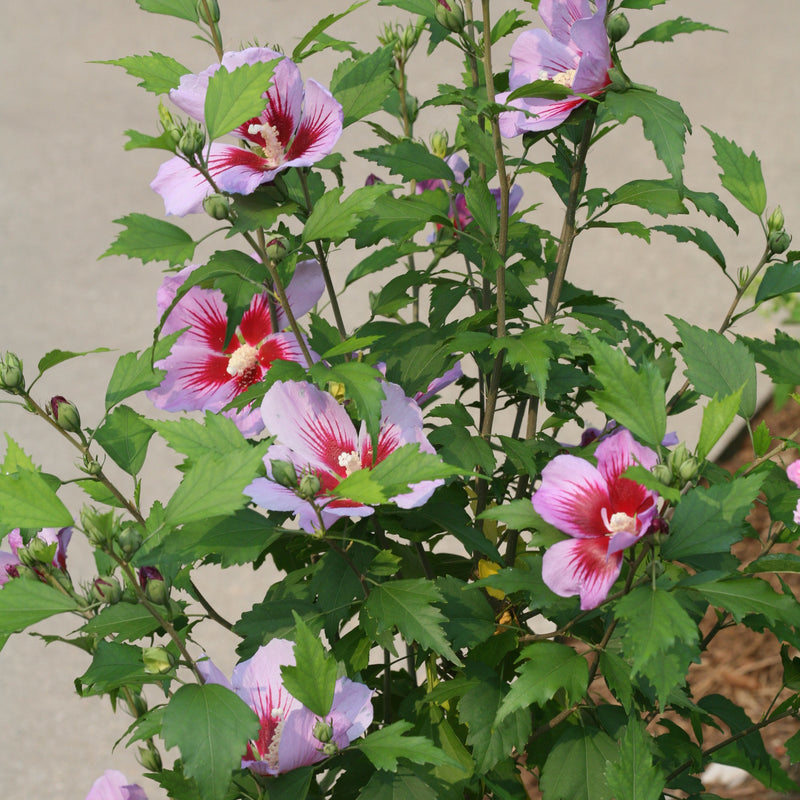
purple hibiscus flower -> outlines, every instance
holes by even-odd
[[[260,115],[241,124],[232,134],[248,146],[240,146],[212,143],[207,157],[209,171],[218,189],[223,192],[250,194],[260,185],[272,181],[278,173],[288,168],[310,166],[330,153],[342,133],[343,119],[342,107],[322,85],[310,79],[304,86],[298,66],[281,54],[266,48],[253,47],[240,51],[225,53],[220,64],[215,64],[200,73],[182,76],[178,87],[170,91],[170,98],[176,105],[196,120],[204,123],[204,107],[209,78],[221,65],[231,72],[240,66],[280,59],[275,68],[271,85],[265,93],[265,109]],[[150,186],[164,199],[166,213],[180,216],[202,211],[202,200],[214,190],[202,174],[177,155],[163,164]]]
[[[198,661],[198,668],[205,682],[222,685],[234,692],[257,714],[260,724],[258,739],[249,742],[241,766],[261,775],[274,775],[324,760],[323,742],[314,734],[321,722],[330,726],[330,740],[339,750],[364,733],[372,722],[373,714],[371,700],[373,692],[366,686],[343,677],[336,681],[333,702],[329,713],[322,721],[286,690],[281,679],[281,666],[295,666],[293,642],[283,639],[273,639],[266,645],[259,648],[253,657],[236,665],[230,682],[209,659]]]
[[[513,137],[529,131],[549,130],[564,122],[575,108],[586,101],[577,94],[593,96],[600,95],[610,82],[608,71],[612,64],[605,22],[607,0],[597,0],[596,11],[592,13],[589,0],[542,0],[538,10],[549,32],[538,29],[523,32],[513,44],[510,52],[512,64],[509,76],[510,92],[497,95],[498,103],[507,103],[508,94],[520,87],[538,80],[548,80],[566,87],[576,93],[563,99],[519,98],[508,103],[518,110],[501,113],[499,120],[501,133],[504,137]]]
[[[340,517],[366,517],[375,510],[370,506],[329,494],[340,482],[357,470],[373,468],[392,452],[406,444],[417,443],[423,452],[435,453],[423,430],[422,414],[417,403],[405,395],[399,385],[383,382],[384,394],[377,451],[373,454],[370,438],[363,421],[358,431],[346,411],[332,395],[308,383],[277,381],[268,391],[263,400],[261,410],[266,432],[277,437],[264,458],[268,477],[257,479],[243,490],[259,505],[270,510],[294,512],[303,530],[313,532],[321,526],[314,505],[308,500],[300,497],[294,489],[277,483],[273,478],[271,460],[291,462],[297,475],[314,475],[320,483],[313,499],[321,511],[322,521],[327,528]],[[425,480],[410,486],[409,491],[390,499],[402,508],[413,508],[424,504],[443,480]]]
[[[638,464],[650,470],[658,460],[655,452],[637,443],[627,429],[618,429],[615,433],[602,439],[595,452],[597,466],[582,458],[571,455],[558,455],[543,469],[541,486],[532,497],[534,509],[544,520],[572,538],[554,544],[545,552],[542,571],[544,582],[553,592],[564,597],[579,595],[582,609],[592,609],[604,600],[621,570],[622,551],[635,543],[647,532],[657,513],[658,494],[621,475],[630,466]]]
[[[115,770],[106,770],[104,774],[94,782],[85,800],[147,800],[144,790],[136,784],[130,784],[122,772]]]

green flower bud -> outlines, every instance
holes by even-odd
[[[288,253],[289,243],[285,236],[278,235],[271,238],[266,242],[265,253],[268,259],[274,263],[281,263]]]
[[[430,141],[432,153],[440,158],[444,159],[446,157],[449,143],[449,138],[446,131],[437,131],[432,134]]]
[[[38,559],[33,555],[27,547],[21,547],[17,553],[17,557],[22,565],[33,570],[40,566]]]
[[[297,493],[303,499],[310,500],[314,498],[320,490],[321,484],[319,479],[315,474],[307,473],[301,477]]]
[[[64,430],[68,432],[76,433],[80,431],[81,427],[80,415],[75,405],[70,402],[63,396],[55,396],[50,399],[50,408],[52,415],[60,427]]]
[[[220,12],[217,0],[197,0],[197,11],[199,18],[207,24],[218,23],[220,19]]]
[[[191,158],[201,152],[205,143],[206,138],[205,133],[198,123],[190,119],[178,142],[178,149],[186,156]]]
[[[785,220],[784,215],[780,206],[777,206],[770,215],[767,221],[767,226],[770,233],[784,229]]]
[[[117,540],[121,550],[127,559],[130,559],[142,545],[143,538],[140,532],[134,528],[126,528],[120,532]]]
[[[392,44],[398,41],[398,33],[396,28],[393,24],[385,23],[384,24],[382,32],[378,35],[378,39],[381,44],[384,45]]]
[[[58,546],[57,541],[50,544],[37,537],[33,537],[25,549],[32,559],[34,563],[29,565],[32,566],[37,563],[43,565],[52,565]],[[23,551],[18,554],[21,556]]]
[[[465,20],[463,10],[457,0],[434,0],[434,15],[437,21],[444,27],[452,32],[459,32],[463,30]]]
[[[114,523],[113,512],[100,513],[96,509],[86,506],[81,509],[81,526],[85,532],[89,541],[93,546],[103,549],[107,548],[111,543],[113,536]]]
[[[612,66],[608,71],[608,76],[611,82],[609,87],[609,91],[622,93],[630,89],[631,84],[627,77],[618,69]]]
[[[315,724],[312,730],[312,734],[316,739],[324,744],[331,742],[333,735],[333,730],[331,725],[319,719]]]
[[[775,230],[770,233],[768,237],[768,245],[772,254],[780,254],[788,250],[793,237],[784,230]]]
[[[272,473],[273,480],[282,486],[293,489],[298,486],[298,478],[294,466],[291,462],[279,460],[271,460],[270,464]]]
[[[158,605],[166,605],[168,601],[169,597],[167,586],[163,579],[149,579],[144,590],[146,598],[151,602]]]
[[[111,576],[100,576],[94,580],[92,587],[92,596],[95,601],[112,605],[118,603],[122,598],[122,590],[117,580]]]
[[[651,470],[654,477],[661,483],[667,486],[671,484],[673,477],[672,470],[665,464],[656,464]]]
[[[147,712],[148,708],[147,702],[140,692],[130,689],[126,696],[127,697],[127,701],[123,707],[132,717],[137,718],[142,716]]]
[[[670,451],[667,457],[666,463],[673,475],[677,475],[681,465],[690,455],[684,443],[680,442],[672,451]]]
[[[204,211],[212,218],[218,220],[224,220],[229,218],[230,214],[230,202],[229,198],[221,194],[214,193],[205,197],[202,203]]]
[[[31,580],[40,580],[40,577],[36,570],[29,566],[23,563],[16,565],[17,578]],[[20,551],[19,555],[22,561],[22,555],[23,551]]]
[[[411,51],[415,46],[419,38],[419,31],[414,25],[409,25],[400,32],[399,39],[406,52]]]
[[[683,482],[688,482],[694,479],[697,475],[699,471],[699,465],[697,461],[694,457],[689,457],[682,463],[678,469],[678,475]]]
[[[137,748],[138,749],[136,758],[145,769],[154,772],[160,772],[162,769],[162,760],[157,750],[144,747]]]
[[[0,362],[0,388],[8,391],[12,393],[21,393],[25,387],[25,383],[22,366],[22,362],[15,353],[7,352]]]
[[[335,742],[331,741],[332,742],[325,743],[321,749],[322,752],[327,756],[331,756],[336,755],[339,751],[339,749]]]
[[[142,649],[142,655],[145,671],[151,674],[164,674],[170,671],[173,667],[175,663],[175,658],[165,647],[147,647]]]
[[[611,16],[606,23],[606,27],[609,38],[613,43],[619,42],[628,32],[630,28],[630,24],[624,13],[618,13]]]

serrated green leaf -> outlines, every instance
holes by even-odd
[[[684,373],[697,391],[707,397],[726,396],[742,390],[742,398],[738,413],[747,420],[755,413],[757,396],[755,361],[752,355],[741,342],[728,340],[724,335],[712,330],[705,330],[674,317],[668,315],[675,326],[682,341],[681,355],[687,367]]]
[[[743,571],[746,573],[755,573],[764,572],[781,573],[785,572],[796,573],[800,572],[800,555],[792,553],[770,553],[756,559],[745,567]]]
[[[719,28],[703,23],[696,22],[686,17],[680,17],[663,22],[645,31],[634,41],[633,46],[646,42],[672,42],[675,35],[692,33],[698,31],[712,31],[725,32],[724,29]]]
[[[37,471],[24,470],[13,474],[0,474],[0,509],[3,527],[12,528],[25,528],[66,527],[73,524],[72,516],[45,478]]]
[[[800,341],[785,332],[776,330],[774,343],[762,340],[739,336],[739,341],[745,344],[753,354],[757,362],[764,367],[764,372],[776,383],[781,383],[794,386],[800,383]]]
[[[456,180],[452,170],[444,159],[431,153],[423,144],[407,139],[369,149],[356,151],[356,155],[379,165],[387,168],[391,174],[400,175],[404,181],[435,179],[439,179],[451,182]]]
[[[8,635],[22,630],[45,619],[60,613],[78,610],[78,605],[74,599],[41,581],[22,578],[12,578],[6,582],[0,590],[0,635]]]
[[[573,93],[570,88],[551,80],[543,79],[539,79],[516,88],[507,96],[507,102],[522,98],[538,98],[552,100],[563,100],[573,95]]]
[[[686,133],[691,131],[691,126],[688,118],[678,103],[648,90],[633,88],[625,92],[610,92],[606,94],[603,105],[604,112],[621,122],[626,122],[632,115],[641,118],[645,137],[653,143],[656,154],[676,181],[681,182]]]
[[[413,728],[412,722],[401,720],[372,733],[363,739],[355,741],[350,745],[364,753],[377,770],[396,771],[399,758],[405,758],[413,763],[422,764],[426,763],[435,765],[451,763],[451,759],[430,740],[422,736],[409,736],[403,735]]]
[[[767,199],[766,189],[759,159],[753,151],[748,157],[738,144],[715,133],[704,126],[712,141],[715,154],[715,160],[722,170],[720,177],[723,186],[746,208],[755,214],[760,215],[765,211]]]
[[[717,220],[722,222],[737,234],[739,233],[739,228],[736,222],[725,205],[720,199],[718,195],[712,192],[700,192],[692,190],[687,187],[683,187],[683,193],[685,198],[694,204],[697,209],[703,213]]]
[[[144,10],[153,13],[168,15],[194,22],[198,22],[198,17],[196,0],[136,0],[137,4]]]
[[[570,727],[552,747],[541,771],[540,787],[547,800],[611,800],[612,796],[605,777],[606,766],[618,758],[617,744],[605,733],[589,726]]]
[[[565,692],[568,704],[576,701],[585,694],[588,684],[588,665],[585,659],[577,654],[571,647],[554,642],[542,641],[524,648],[520,654],[520,660],[526,659],[518,669],[518,678],[511,686],[499,709],[495,722],[498,724],[510,714],[520,709],[529,707],[534,704],[543,705],[561,690]]]
[[[362,187],[354,191],[340,203],[339,199],[344,189],[340,187],[330,190],[318,200],[304,227],[302,238],[303,244],[318,240],[330,240],[336,243],[343,241],[373,207],[380,196],[385,194],[395,188],[389,184],[375,184],[376,185]]]
[[[605,774],[609,788],[616,800],[660,800],[666,780],[665,774],[653,764],[652,740],[639,718],[634,718],[627,725],[620,741],[619,759],[608,764]]]
[[[418,775],[411,769],[400,766],[395,772],[375,771],[361,792],[357,795],[357,800],[439,800],[441,796],[437,787],[432,781],[432,775]]]
[[[39,376],[51,368],[67,360],[91,354],[103,352],[110,352],[110,348],[103,347],[99,347],[92,350],[80,352],[64,351],[56,349],[49,352],[41,358],[37,365]]]
[[[33,461],[17,443],[16,443],[6,431],[5,435],[7,446],[2,466],[0,469],[0,474],[4,474],[13,473],[19,471],[29,471],[36,472],[37,468]]]
[[[388,95],[394,87],[392,79],[394,64],[392,54],[392,45],[388,45],[364,57],[345,61],[339,64],[332,74],[329,90],[342,106],[345,127],[380,109]]]
[[[174,153],[175,149],[175,144],[170,134],[166,130],[157,136],[140,132],[133,129],[128,129],[123,133],[130,138],[124,145],[124,149],[127,151],[138,149],[156,149]]]
[[[204,114],[209,140],[214,140],[233,131],[241,124],[260,115],[266,106],[265,94],[270,87],[273,72],[280,59],[272,59],[268,61],[242,65],[229,72],[225,67],[221,67],[209,78],[205,101]]]
[[[215,684],[185,685],[179,688],[170,699],[163,719],[162,733],[166,747],[177,746],[180,750],[184,774],[195,779],[203,800],[218,800],[224,796],[231,781],[233,770],[239,769],[248,741],[257,737],[260,723],[254,712],[231,690]]]
[[[631,181],[621,186],[609,195],[607,203],[611,206],[621,204],[634,205],[645,209],[651,213],[666,217],[672,214],[685,214],[689,212],[684,204],[677,188],[668,181],[664,181],[640,179]]]
[[[672,236],[679,242],[691,242],[712,258],[723,270],[726,269],[726,263],[724,255],[717,244],[709,234],[701,229],[697,228],[672,225],[660,225],[654,227],[654,230],[658,230]]]
[[[650,233],[650,229],[640,222],[636,221],[611,222],[603,220],[590,221],[586,225],[587,228],[609,228],[617,230],[621,234],[626,234],[633,235],[649,243],[651,238]]]
[[[118,498],[102,483],[93,478],[89,478],[76,481],[76,483],[91,499],[101,504],[119,508],[124,508],[124,502]]]
[[[173,451],[187,456],[188,463],[209,455],[222,456],[237,452],[244,454],[250,450],[250,446],[233,421],[219,414],[208,411],[204,415],[202,422],[185,417],[177,420],[147,420],[147,424],[161,435]]]
[[[101,638],[114,637],[118,641],[133,641],[150,635],[160,628],[159,624],[147,610],[139,604],[121,603],[103,609],[85,625],[80,629],[86,633],[95,634]]]
[[[755,302],[759,303],[775,297],[800,291],[800,263],[777,263],[768,266],[758,286]]]
[[[506,349],[506,359],[511,365],[522,366],[525,371],[535,382],[541,399],[545,396],[551,361],[555,360],[552,343],[560,341],[563,335],[560,329],[550,326],[540,326],[528,329],[518,336],[508,336],[497,339],[491,344],[491,351],[496,354],[502,349]]]
[[[316,40],[320,34],[336,22],[348,15],[358,8],[364,5],[369,0],[360,0],[359,2],[355,2],[343,12],[336,14],[330,14],[319,21],[305,35],[295,47],[292,53],[292,59],[295,63],[299,63],[314,50],[305,50],[308,45]]]
[[[529,499],[516,499],[499,506],[490,507],[480,514],[478,518],[483,519],[497,520],[514,530],[524,530],[533,528],[542,520],[535,512]]]
[[[166,261],[172,266],[181,266],[193,256],[196,245],[191,236],[182,229],[174,224],[139,213],[134,213],[115,220],[115,224],[124,225],[125,229],[119,232],[115,241],[99,258],[114,255],[123,255],[133,259],[140,259],[144,264],[153,261]]]
[[[490,191],[485,181],[475,174],[464,188],[465,200],[467,208],[482,231],[488,239],[493,240],[497,232],[499,222],[498,215],[498,201]]]
[[[137,475],[143,466],[149,441],[154,433],[153,429],[143,417],[128,406],[120,405],[109,415],[95,432],[95,439],[100,446],[124,471],[133,476]]]
[[[156,680],[155,676],[145,673],[141,647],[100,640],[94,653],[92,663],[85,673],[76,681],[76,685],[82,687],[80,691],[84,696],[101,694],[125,686],[141,685]]]
[[[190,72],[187,68],[171,57],[163,55],[154,51],[150,51],[150,55],[135,55],[112,60],[102,61],[96,63],[119,66],[123,68],[129,75],[143,79],[137,84],[148,91],[158,94],[163,94],[178,86],[181,76]]]
[[[495,613],[482,592],[466,591],[467,584],[453,576],[448,575],[437,578],[436,583],[443,595],[447,610],[447,620],[444,624],[445,633],[456,650],[475,646],[492,636],[496,630]]]
[[[446,618],[434,604],[443,600],[436,586],[424,578],[388,581],[374,588],[362,607],[361,620],[379,633],[396,627],[406,641],[419,643],[423,648],[430,649],[457,664],[462,664],[444,634],[442,625]]]
[[[720,399],[715,395],[703,409],[703,416],[697,449],[697,458],[705,459],[713,447],[731,425],[741,404],[743,387],[737,391]]]

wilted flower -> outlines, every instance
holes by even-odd
[[[377,453],[373,455],[370,437],[363,422],[358,432],[346,411],[332,395],[308,383],[277,381],[264,396],[261,409],[266,432],[277,437],[264,458],[268,478],[258,478],[243,491],[259,505],[270,510],[294,512],[303,530],[313,532],[321,526],[310,497],[303,497],[274,480],[270,462],[275,459],[292,463],[298,475],[315,477],[316,501],[326,528],[340,517],[364,517],[373,513],[373,508],[348,499],[329,496],[329,492],[354,471],[373,468],[392,452],[405,444],[416,443],[422,452],[435,453],[423,430],[422,415],[418,405],[395,384],[382,382],[384,391]],[[412,508],[424,504],[442,481],[428,480],[411,485],[408,492],[390,499],[401,508]]]
[[[371,702],[372,692],[367,686],[342,677],[336,680],[332,708],[323,721],[285,690],[281,677],[281,666],[295,666],[293,642],[283,639],[273,639],[266,645],[259,648],[253,657],[236,665],[230,682],[209,659],[199,660],[197,666],[206,683],[220,684],[235,692],[258,716],[260,723],[258,739],[249,742],[241,766],[261,775],[274,775],[322,761],[330,749],[342,749],[366,731],[372,721],[373,713]],[[324,731],[330,738],[324,752],[322,739],[317,735]]]
[[[138,784],[129,784],[123,773],[116,770],[106,770],[104,774],[94,782],[85,800],[148,800],[144,791]]]
[[[215,64],[200,73],[181,76],[179,87],[170,90],[170,98],[176,105],[196,120],[204,122],[204,108],[209,79],[221,66],[231,71],[241,66],[278,59],[270,86],[265,93],[265,109],[260,115],[241,124],[232,134],[247,145],[240,146],[211,143],[207,159],[208,169],[219,191],[250,195],[259,185],[273,181],[277,174],[290,167],[309,167],[330,153],[342,132],[343,116],[342,107],[325,88],[312,79],[304,85],[297,66],[281,54],[266,48],[252,47],[241,51],[225,53],[220,64]],[[164,198],[166,213],[180,216],[201,211],[203,198],[215,190],[200,172],[177,155],[162,165],[150,186]]]
[[[534,509],[544,520],[572,538],[555,543],[545,552],[542,571],[544,582],[555,593],[564,597],[580,595],[582,609],[593,609],[604,600],[621,569],[622,551],[637,542],[648,530],[657,512],[657,493],[621,475],[629,466],[640,465],[650,470],[658,460],[655,452],[637,443],[627,429],[620,429],[612,435],[603,438],[595,452],[597,466],[582,458],[571,455],[558,455],[543,469],[541,486],[532,497]]]
[[[66,571],[66,550],[72,535],[72,528],[67,527],[63,528],[45,528],[38,532],[35,538],[47,545],[56,545],[52,561],[52,566],[62,571]],[[0,551],[0,588],[10,579],[18,576],[17,569],[21,562],[18,552],[25,546],[19,529],[13,529],[8,535],[8,542],[11,548],[11,553]]]
[[[513,137],[529,131],[550,130],[563,122],[575,108],[586,101],[577,94],[598,96],[610,82],[608,71],[612,64],[607,33],[604,20],[607,4],[606,0],[597,0],[596,11],[592,13],[589,0],[541,0],[538,11],[549,31],[538,29],[523,32],[513,44],[510,52],[512,64],[509,76],[510,92],[497,95],[498,103],[507,103],[508,95],[516,89],[539,80],[548,80],[572,90],[576,94],[557,100],[531,97],[515,99],[508,104],[520,110],[504,112],[499,117],[501,134],[506,137]]]
[[[155,366],[166,370],[167,374],[159,387],[146,393],[156,407],[171,411],[220,411],[233,399],[262,378],[273,362],[278,359],[305,363],[302,349],[293,332],[272,329],[267,293],[255,296],[226,348],[225,343],[228,310],[221,290],[193,286],[178,302],[164,324],[163,333],[168,334],[189,327],[178,338],[167,358],[156,362]],[[324,289],[323,273],[315,260],[299,262],[286,294],[295,316],[301,316],[316,304]],[[162,314],[169,307],[181,285],[196,267],[191,266],[165,279],[158,293],[158,307]],[[236,424],[245,436],[254,436],[263,429],[260,411],[249,408],[225,412]],[[288,325],[285,313],[277,306],[277,322],[279,329]]]

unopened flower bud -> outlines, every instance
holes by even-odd
[[[767,226],[770,233],[784,229],[785,220],[784,215],[780,206],[777,206],[770,215],[767,221]]]
[[[683,482],[688,482],[692,480],[697,476],[699,469],[699,465],[697,461],[694,457],[689,457],[682,463],[678,469],[678,475]]]
[[[68,432],[76,433],[80,431],[81,427],[80,415],[75,405],[62,396],[55,396],[50,399],[50,408],[52,415],[60,427],[64,430]]]
[[[667,456],[666,463],[673,475],[677,475],[681,465],[690,455],[684,443],[680,442]]]
[[[178,148],[185,156],[190,157],[194,156],[200,153],[205,143],[205,133],[198,123],[190,119],[178,142]]]
[[[120,532],[117,540],[121,550],[127,559],[131,558],[141,546],[143,538],[140,532],[133,528],[126,528]]]
[[[142,655],[145,671],[151,674],[164,674],[170,671],[175,663],[175,658],[165,647],[147,647],[142,649]]]
[[[99,576],[94,581],[92,585],[92,596],[95,601],[112,605],[118,603],[122,597],[122,590],[116,579],[111,576]]]
[[[137,748],[138,749],[136,758],[144,768],[152,772],[160,772],[162,769],[162,760],[157,750],[144,747]]]
[[[207,24],[218,23],[220,19],[220,12],[217,0],[197,0],[197,11],[199,18]]]
[[[661,483],[667,486],[669,486],[673,478],[672,470],[665,464],[656,464],[651,470],[654,477]]]
[[[430,141],[432,153],[437,156],[443,159],[446,158],[449,141],[449,137],[446,131],[437,131],[432,134]]]
[[[303,499],[309,500],[315,497],[320,490],[321,484],[319,479],[314,473],[305,473],[300,480],[297,492],[299,496]]]
[[[606,27],[609,38],[613,43],[619,42],[628,32],[630,28],[630,24],[624,13],[618,13],[611,16],[606,23]]]
[[[40,580],[40,577],[36,570],[24,563],[16,564],[16,576],[21,579],[34,580]],[[24,551],[20,551],[19,556],[22,562],[22,555]]]
[[[137,718],[142,716],[147,712],[148,708],[147,702],[141,693],[131,689],[126,694],[126,703],[123,707],[132,717]]]
[[[218,220],[224,220],[229,218],[230,214],[230,199],[221,194],[215,193],[209,195],[203,199],[202,203],[204,211],[212,218]]]
[[[444,27],[453,32],[460,32],[464,26],[464,14],[460,5],[457,0],[434,0],[434,15],[437,21]]]
[[[271,460],[270,464],[272,473],[273,480],[282,486],[294,489],[298,484],[298,478],[293,464],[289,461],[277,460]]]
[[[92,507],[84,506],[81,511],[81,526],[85,532],[90,543],[95,547],[104,548],[108,547],[112,539],[113,523],[113,512],[101,513]]]
[[[0,362],[0,388],[13,393],[18,393],[24,390],[25,382],[22,367],[22,362],[15,353],[7,352]]]
[[[792,238],[790,234],[784,230],[775,230],[770,233],[768,237],[768,245],[772,254],[780,254],[788,250],[792,240]]]
[[[34,571],[40,565],[38,560],[30,551],[27,547],[18,548],[17,557],[19,560],[21,565]]]
[[[333,735],[333,730],[331,725],[319,719],[315,724],[312,730],[312,734],[316,739],[324,744],[331,742]]]
[[[413,49],[417,42],[419,37],[419,32],[414,25],[409,25],[401,31],[399,38],[400,42],[407,52]]]
[[[339,752],[339,748],[335,742],[331,741],[331,742],[326,743],[322,746],[321,751],[327,756],[331,756],[335,755]]]
[[[669,533],[669,527],[668,522],[658,515],[651,522],[649,533],[652,534],[654,542],[660,545],[665,541]]]
[[[270,262],[279,263],[285,258],[288,253],[288,240],[283,236],[278,235],[271,238],[266,242],[265,253]]]
[[[386,45],[394,43],[398,41],[398,33],[396,29],[392,24],[384,23],[382,32],[378,35],[378,39],[381,44]]]
[[[35,536],[28,544],[26,550],[36,564],[52,565],[58,546],[57,541],[50,544]],[[23,551],[18,554],[21,556]]]
[[[144,590],[146,598],[151,602],[160,605],[166,605],[168,601],[168,590],[161,574],[157,568],[151,566],[147,566],[139,569],[139,576],[140,584]]]
[[[365,186],[370,186],[384,183],[384,181],[378,176],[373,173],[370,173],[365,180]]]

